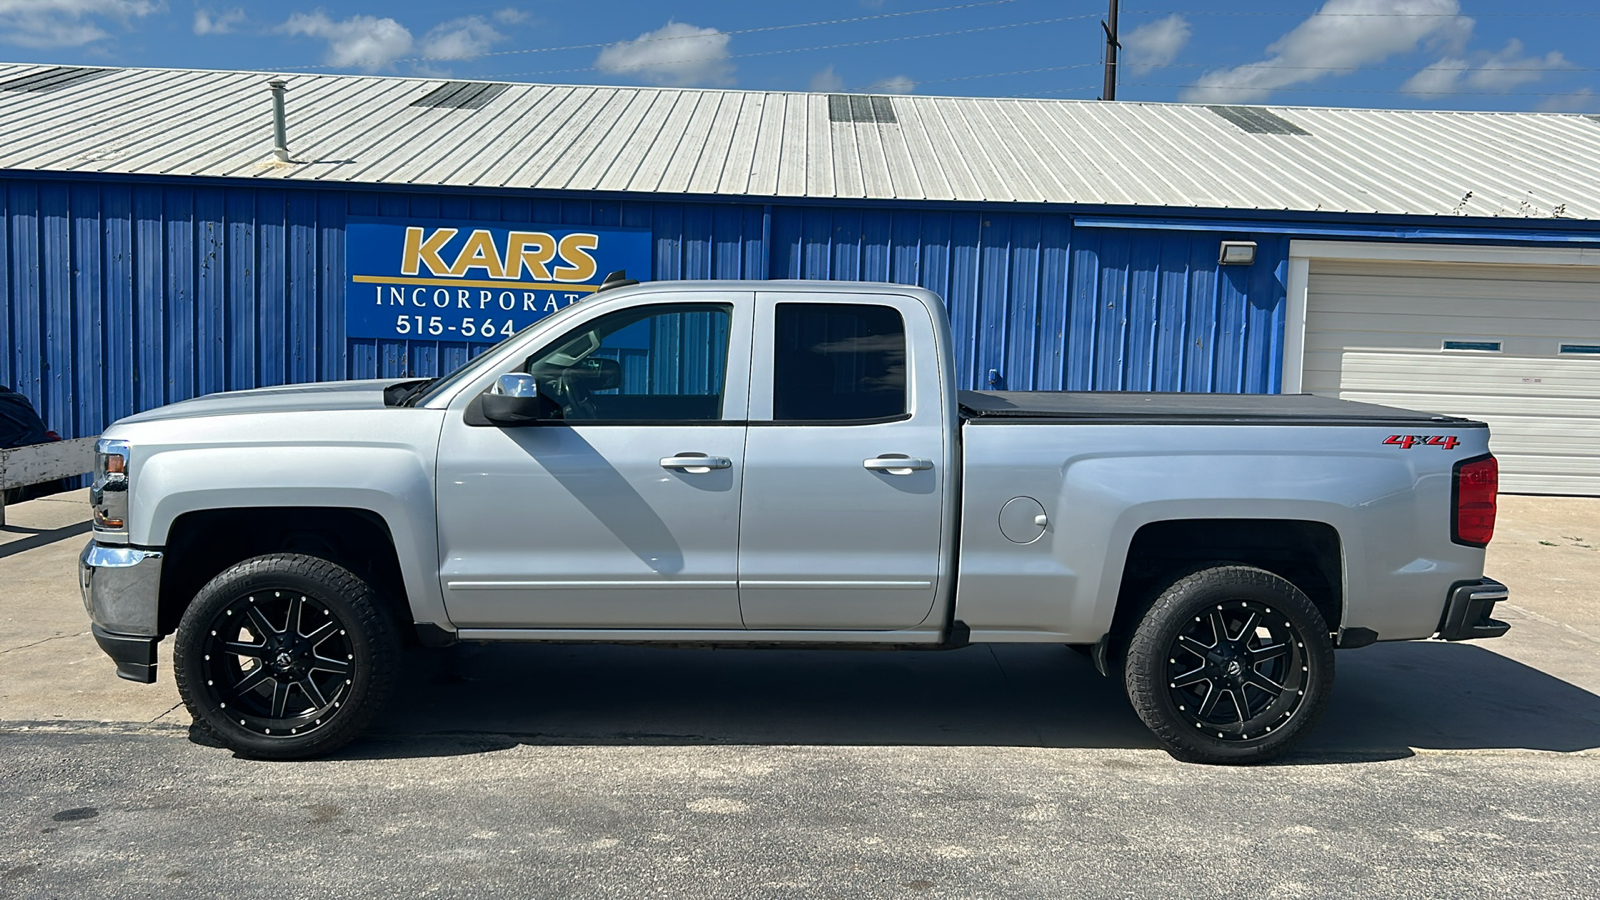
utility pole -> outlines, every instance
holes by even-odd
[[[1104,86],[1101,100],[1112,101],[1116,100],[1117,74],[1117,56],[1120,45],[1118,37],[1118,22],[1119,0],[1109,0],[1108,19],[1102,22],[1106,37]]]

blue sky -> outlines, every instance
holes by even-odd
[[[273,5],[215,0],[0,0],[0,61],[368,73],[567,83],[725,86],[752,89],[908,92],[943,95],[1028,96],[1093,99],[1101,93],[1104,0],[820,0],[791,4],[722,0],[459,0],[446,4],[398,0],[281,0]],[[1123,69],[1118,99],[1354,106],[1600,112],[1600,2],[1586,0],[1280,0],[1125,0],[1122,13]]]

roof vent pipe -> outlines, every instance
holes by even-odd
[[[285,94],[288,82],[280,77],[267,82],[272,95],[273,113],[273,155],[279,161],[285,162],[289,161],[286,132]]]

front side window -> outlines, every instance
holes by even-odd
[[[780,421],[857,421],[891,419],[907,412],[905,325],[901,313],[892,307],[866,304],[781,303],[777,305],[774,365],[774,419]]]
[[[556,343],[529,357],[520,369],[536,378],[540,393],[557,401],[566,420],[606,422],[663,422],[716,421],[722,416],[732,312],[731,306],[719,304],[664,304],[623,310],[600,317],[559,338]]]

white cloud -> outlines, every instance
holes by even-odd
[[[1473,35],[1476,20],[1462,15],[1451,15],[1442,19],[1437,29],[1422,40],[1424,48],[1443,57],[1461,57]]]
[[[908,94],[913,92],[917,83],[905,75],[897,75],[876,82],[869,86],[869,91],[875,92],[899,94]]]
[[[832,64],[815,73],[810,80],[810,91],[828,93],[837,92],[844,87],[844,79],[836,73]]]
[[[1599,99],[1591,87],[1584,87],[1574,91],[1546,98],[1539,102],[1536,107],[1539,111],[1552,112],[1587,112],[1600,108]]]
[[[499,23],[507,25],[521,24],[529,20],[529,15],[523,10],[511,7],[507,7],[493,13],[492,18]]]
[[[1471,19],[1460,16],[1458,0],[1328,0],[1319,10],[1265,49],[1269,57],[1261,61],[1205,73],[1181,95],[1184,100],[1202,102],[1262,102],[1273,92],[1334,74],[1346,74],[1399,53],[1412,52],[1423,42],[1445,46],[1460,43],[1471,28]]]
[[[108,33],[101,26],[103,20],[112,19],[127,27],[133,19],[165,11],[165,4],[160,0],[0,0],[0,42],[33,48],[81,46],[108,37]]]
[[[243,8],[236,8],[219,13],[215,13],[207,9],[202,8],[196,10],[194,15],[193,32],[197,35],[222,34],[231,33],[235,26],[242,24],[247,19]]]
[[[1467,76],[1467,82],[1471,87],[1493,91],[1505,91],[1516,86],[1540,80],[1548,72],[1571,67],[1562,53],[1554,50],[1542,57],[1523,56],[1524,46],[1518,39],[1510,39],[1504,48],[1491,56]]]
[[[329,42],[325,62],[337,67],[356,67],[372,71],[383,67],[411,50],[414,41],[411,33],[394,19],[358,15],[336,22],[319,10],[311,14],[299,13],[292,14],[281,28],[285,33],[321,39]]]
[[[1401,86],[1401,90],[1417,96],[1427,97],[1453,92],[1462,75],[1470,69],[1470,63],[1463,59],[1446,57],[1420,70]]]
[[[1511,38],[1501,50],[1493,54],[1476,56],[1477,63],[1458,57],[1446,57],[1419,71],[1402,85],[1402,90],[1422,98],[1470,90],[1504,92],[1516,86],[1540,80],[1548,73],[1572,67],[1570,62],[1557,50],[1540,57],[1525,56],[1523,43]]]
[[[505,37],[485,19],[479,16],[468,16],[443,23],[430,30],[424,37],[422,44],[422,55],[431,58],[465,59],[481,55]]]
[[[637,39],[608,45],[596,56],[595,67],[609,74],[636,74],[657,84],[678,86],[699,85],[731,85],[734,68],[728,59],[729,36],[713,28],[700,28],[686,23],[671,22],[659,29],[641,34]]]
[[[1193,30],[1181,14],[1174,14],[1143,24],[1121,39],[1127,62],[1134,74],[1144,74],[1171,63],[1190,39]]]

